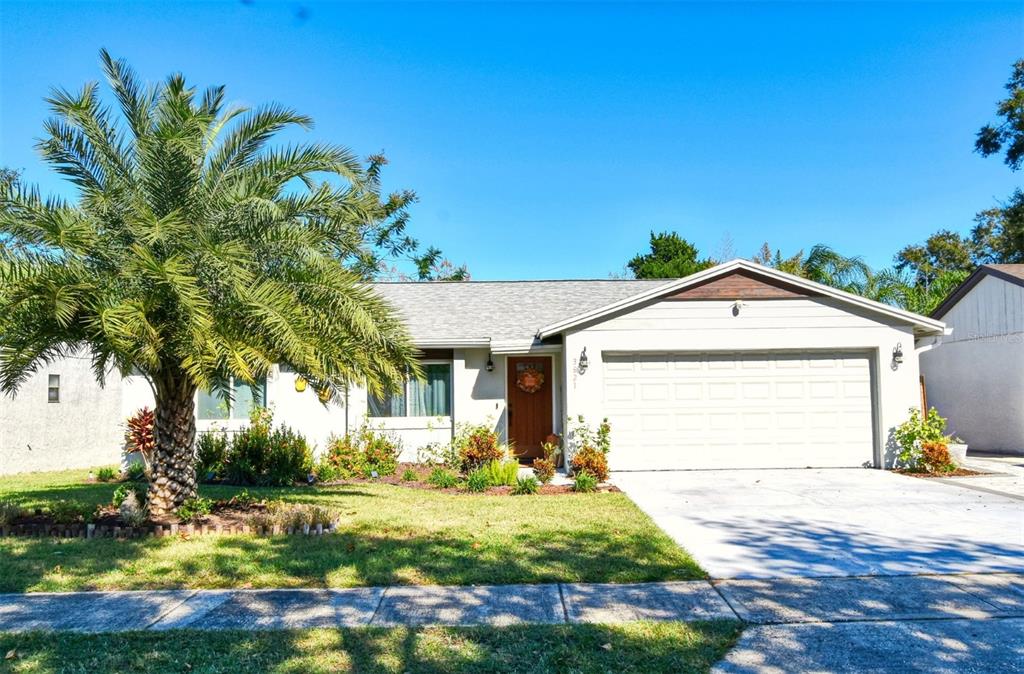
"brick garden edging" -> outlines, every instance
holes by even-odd
[[[112,525],[81,524],[63,525],[48,523],[17,524],[0,527],[0,537],[61,538],[106,538],[123,539],[158,538],[172,536],[229,535],[253,535],[261,537],[288,535],[320,536],[337,532],[337,522],[325,527],[321,524],[314,526],[304,525],[301,529],[285,528],[278,525],[271,527],[252,527],[246,524],[222,525],[204,525],[182,524],[153,525],[141,527],[127,527]]]

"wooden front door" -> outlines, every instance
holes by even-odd
[[[518,458],[534,458],[542,456],[542,444],[547,436],[553,432],[552,415],[552,377],[550,357],[507,357],[507,406],[509,439]]]

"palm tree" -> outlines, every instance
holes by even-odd
[[[401,232],[410,193],[381,198],[379,174],[383,159],[372,157],[366,166],[344,147],[318,143],[272,147],[267,143],[285,127],[310,128],[312,120],[276,104],[258,108],[224,107],[224,87],[211,87],[199,95],[176,73],[157,86],[141,87],[130,67],[102,52],[101,62],[121,115],[102,105],[96,83],[76,93],[56,89],[48,100],[53,115],[38,146],[44,159],[78,188],[76,202],[41,197],[38,191],[7,180],[0,196],[0,388],[11,395],[39,366],[72,353],[88,351],[98,381],[115,368],[122,374],[140,372],[150,382],[156,399],[156,443],[148,501],[153,516],[166,516],[195,493],[193,446],[195,436],[194,395],[204,388],[229,397],[231,377],[253,384],[277,363],[290,365],[326,397],[357,381],[375,392],[397,388],[407,371],[419,372],[408,334],[389,306],[355,271],[376,268],[372,247]]]
[[[790,257],[783,257],[778,250],[772,255],[770,247],[766,242],[753,260],[758,263],[849,292],[861,294],[870,286],[872,274],[870,267],[859,257],[845,257],[828,246],[821,244],[814,245],[805,257],[802,249]]]

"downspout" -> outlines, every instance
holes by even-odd
[[[344,417],[345,421],[344,424],[345,436],[349,436],[349,416],[350,412],[349,399],[349,384],[346,382],[345,387],[344,397],[345,413]]]

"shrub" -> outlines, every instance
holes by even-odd
[[[581,471],[575,474],[574,479],[573,491],[581,493],[588,493],[596,491],[598,483],[598,479],[587,471]]]
[[[140,452],[145,466],[151,466],[152,458],[155,447],[155,412],[147,407],[142,407],[126,420],[125,446],[126,452]]]
[[[474,470],[489,462],[505,458],[506,452],[499,442],[499,438],[496,432],[488,426],[482,425],[463,425],[453,443],[458,450],[460,467],[467,472]]]
[[[607,418],[604,418],[596,431],[592,430],[586,422],[584,417],[581,414],[572,428],[571,433],[575,447],[581,448],[587,446],[593,447],[603,454],[607,454],[610,450],[610,439],[611,427]]]
[[[457,486],[459,482],[458,476],[450,470],[438,467],[432,470],[426,481],[433,486],[439,488],[453,488]]]
[[[118,509],[121,520],[130,527],[138,527],[143,525],[148,518],[148,512],[146,508],[136,496],[135,492],[129,492],[119,505]]]
[[[96,479],[101,482],[110,482],[116,480],[118,477],[118,473],[113,467],[102,467],[97,470],[96,475]]]
[[[957,467],[953,461],[949,453],[947,443],[939,441],[929,441],[921,443],[921,455],[919,464],[929,473],[938,474],[953,472]]]
[[[519,464],[515,461],[500,461],[497,460],[487,463],[479,469],[484,472],[488,479],[491,486],[511,486],[515,485],[518,478]]]
[[[368,428],[363,428],[360,432],[360,444],[365,463],[366,475],[370,476],[375,473],[379,476],[393,475],[397,468],[397,461],[401,448],[394,438],[383,432],[378,432]]]
[[[226,433],[214,431],[200,434],[196,442],[196,476],[201,481],[212,481],[224,473],[226,459],[228,448],[228,439]]]
[[[418,480],[418,475],[416,471],[410,468],[406,468],[401,477],[402,480],[409,482]]]
[[[287,426],[279,426],[270,433],[269,453],[261,472],[259,484],[270,486],[286,486],[299,481],[305,481],[312,469],[313,462],[312,453],[304,437]]]
[[[539,481],[534,477],[527,477],[518,479],[512,491],[513,495],[524,495],[537,494],[539,487]]]
[[[466,480],[466,487],[469,492],[484,492],[492,485],[488,474],[482,467],[469,473]]]
[[[940,416],[935,408],[930,408],[926,415],[922,416],[917,408],[910,408],[908,420],[893,429],[892,436],[893,440],[900,450],[897,456],[897,466],[911,470],[920,470],[926,468],[922,465],[923,453],[923,444],[928,443],[937,443],[948,444],[949,438],[945,435],[946,419]]]
[[[545,458],[538,458],[533,460],[532,465],[533,470],[536,477],[542,484],[548,484],[554,477],[556,469],[553,461]]]
[[[65,499],[61,499],[51,503],[48,508],[49,515],[54,522],[58,524],[88,523],[93,521],[95,516],[95,508],[87,504],[75,501]]]
[[[145,467],[142,462],[131,462],[126,468],[123,473],[123,478],[129,481],[138,482],[143,480],[146,478]]]
[[[5,526],[10,524],[17,519],[24,515],[24,509],[17,503],[11,500],[0,500],[0,526]]]
[[[574,473],[587,472],[599,482],[605,482],[608,478],[608,469],[606,454],[588,445],[585,445],[573,455],[571,463]]]
[[[285,425],[271,430],[266,414],[253,413],[254,423],[236,434],[232,439],[225,454],[223,473],[227,482],[241,485],[286,486],[306,479],[313,466],[312,454],[304,437]]]
[[[201,497],[194,497],[185,500],[179,508],[177,514],[181,521],[194,523],[203,520],[211,513],[213,502],[209,499]]]
[[[437,442],[427,444],[417,450],[417,462],[430,465],[441,465],[458,470],[461,466],[461,460],[458,448],[454,442],[448,443],[438,443]]]
[[[317,476],[324,481],[333,480],[348,479],[364,475],[366,471],[366,464],[364,456],[359,447],[357,437],[349,435],[343,436],[333,436],[329,439],[326,453],[323,461],[325,465],[323,469],[324,474],[331,477]]]
[[[113,491],[112,506],[119,508],[129,495],[133,496],[138,503],[143,504],[146,502],[147,490],[147,486],[142,484],[134,483],[122,483]]]

